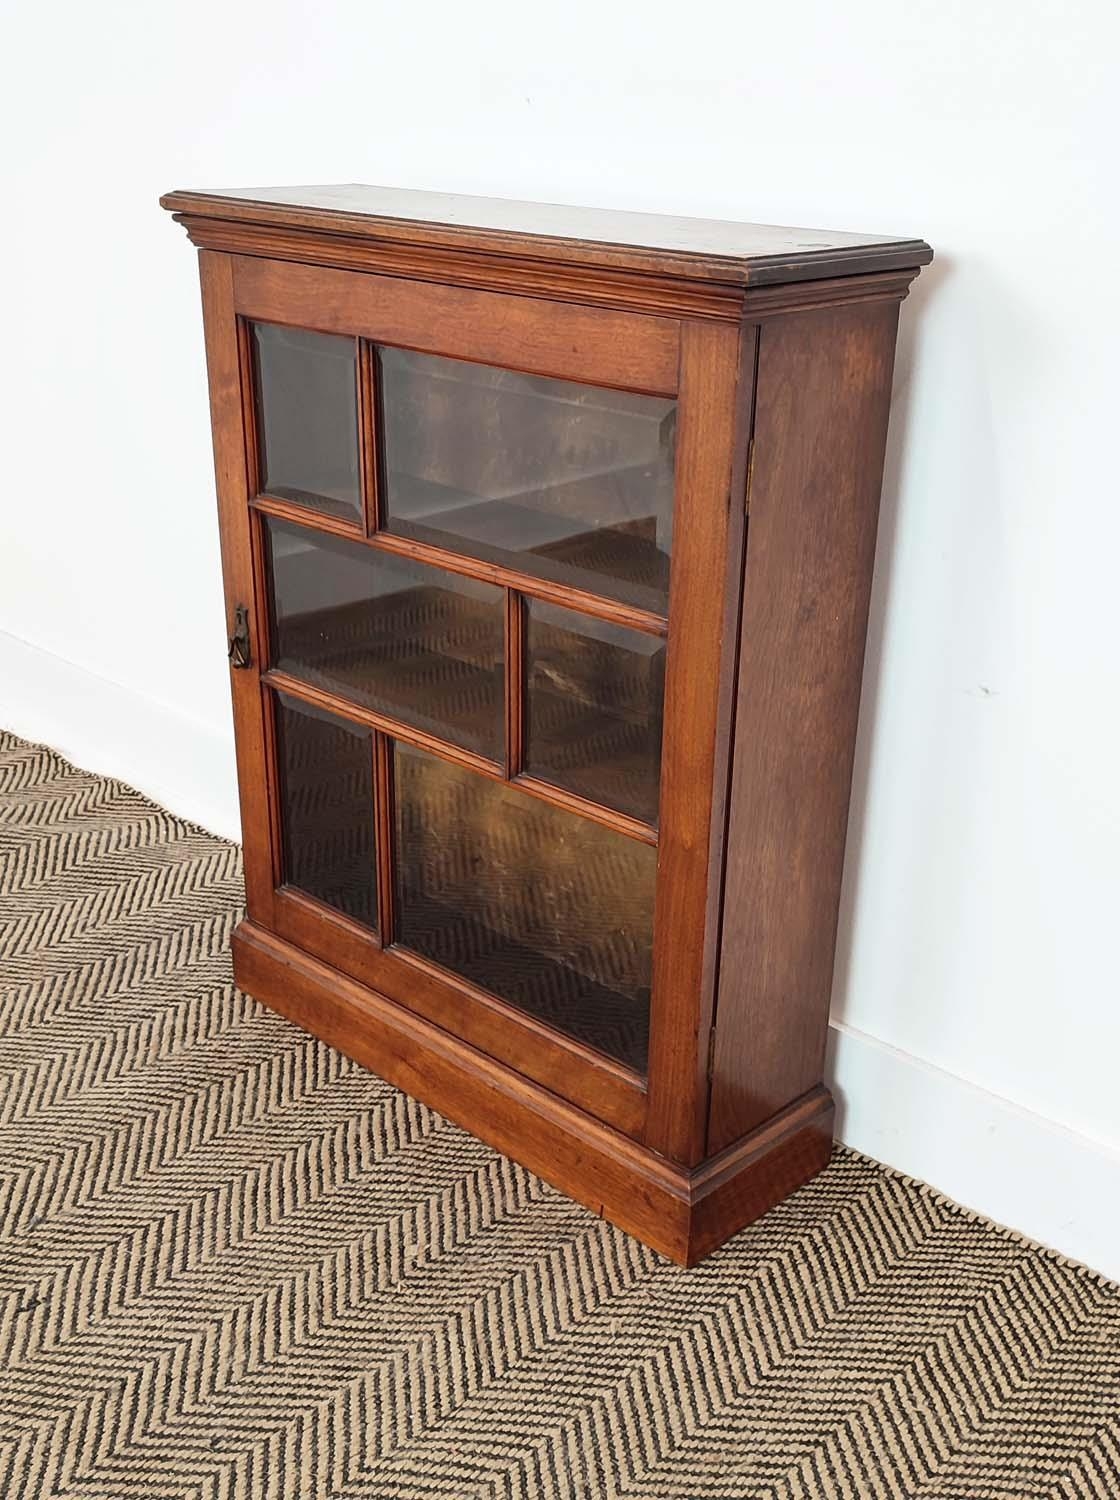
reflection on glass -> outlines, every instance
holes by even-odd
[[[504,593],[499,588],[381,552],[367,546],[269,518],[266,525],[271,589],[272,667],[493,759],[501,758],[504,741]]]
[[[529,599],[526,644],[527,702],[526,770],[531,774],[650,823],[657,821],[665,655],[665,640]]]
[[[276,720],[284,881],[373,929],[377,924],[373,782],[372,732],[289,697],[276,694]]]
[[[358,449],[356,346],[354,339],[268,324],[253,324],[258,426],[262,490],[345,519],[360,519],[362,512]]]
[[[647,1061],[656,849],[498,783],[397,742],[395,748],[397,937],[401,944],[642,1072]]]
[[[386,525],[390,530],[659,611],[666,609],[671,543],[676,402],[671,400],[599,388],[384,347],[380,363]]]

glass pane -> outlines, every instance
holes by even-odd
[[[665,655],[665,640],[533,600],[527,600],[527,772],[650,823],[657,821]]]
[[[269,493],[346,519],[361,520],[362,508],[358,450],[356,344],[353,339],[267,324],[253,326],[257,381],[257,406],[262,488]]]
[[[272,666],[346,698],[494,759],[501,759],[504,742],[504,590],[269,517],[266,523],[271,586]]]
[[[368,926],[377,927],[372,732],[284,695],[276,694],[277,757],[279,769],[284,881]]]
[[[656,850],[516,790],[399,743],[395,746],[397,930],[399,942],[562,1030],[642,1071],[647,1059]]]
[[[675,401],[581,385],[387,347],[379,352],[386,524],[390,530],[520,568],[542,578],[578,586],[654,610],[666,610],[672,523]]]

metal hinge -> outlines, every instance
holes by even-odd
[[[228,643],[228,655],[231,665],[235,668],[248,668],[251,664],[251,649],[249,629],[249,611],[246,605],[238,604],[235,608],[234,632]]]

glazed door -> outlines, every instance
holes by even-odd
[[[679,527],[680,326],[677,322],[257,260],[219,257],[230,305],[208,317],[208,336],[235,360],[243,483],[222,496],[224,536],[234,538],[233,584],[248,565],[252,624],[248,665],[234,669],[239,755],[251,782],[245,818],[265,834],[245,840],[250,918],[638,1137],[646,1131],[658,974],[670,971],[655,929],[686,872],[660,858],[667,807],[663,774],[670,612]],[[661,1047],[675,1023],[665,1010]]]

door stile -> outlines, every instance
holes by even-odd
[[[708,1040],[713,1014],[720,917],[727,773],[745,538],[745,490],[757,329],[696,321],[682,323],[674,521],[660,798],[661,814],[654,939],[648,1111],[644,1143],[662,1154],[691,1167],[704,1158],[708,1093]]]
[[[241,340],[235,308],[231,257],[205,250],[199,252],[200,273],[228,638],[236,632],[238,606],[247,609],[251,632],[249,665],[230,668],[248,913],[257,924],[272,924],[274,889],[266,722],[261,687],[261,605],[256,582],[249,502]]]

